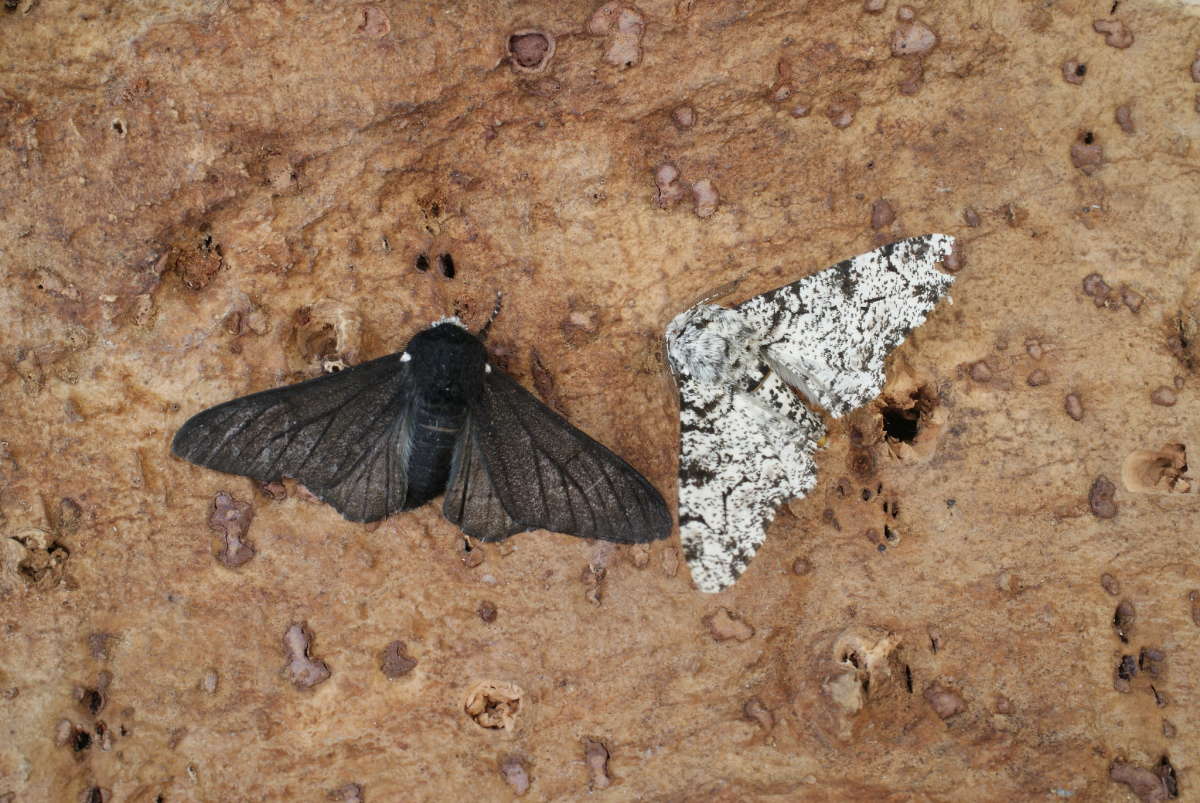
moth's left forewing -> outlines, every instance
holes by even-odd
[[[287,477],[296,479],[351,521],[374,521],[412,506],[408,499],[407,454],[411,437],[414,383],[402,355],[398,353],[357,365],[338,373],[237,398],[195,414],[178,430],[171,446],[174,454],[198,465],[267,482]]]
[[[681,542],[696,588],[713,594],[729,586],[741,575],[762,543],[778,505],[786,499],[804,495],[815,484],[816,472],[812,457],[824,425],[762,360],[755,357],[757,346],[752,335],[724,310],[709,309],[682,316],[668,329],[668,351],[680,398],[679,520]],[[720,353],[733,359],[716,359]]]
[[[493,369],[485,378],[482,394],[471,406],[471,424],[487,482],[509,518],[522,529],[542,529],[623,543],[641,543],[667,537],[671,529],[671,517],[661,496],[631,465],[567,422],[500,369]],[[452,488],[458,477],[451,477]]]
[[[760,333],[766,358],[788,382],[838,417],[876,397],[884,385],[884,361],[946,293],[954,278],[934,267],[949,254],[954,242],[950,235],[932,234],[896,242],[837,264],[814,275],[753,298],[735,308],[751,328]]]

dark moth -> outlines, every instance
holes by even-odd
[[[405,350],[311,380],[231,400],[193,416],[178,430],[171,447],[175,454],[198,465],[267,482],[293,477],[351,521],[369,522],[420,506],[444,493],[443,515],[469,535],[488,542],[503,539],[517,532],[540,529],[624,543],[646,542],[668,536],[672,520],[662,497],[633,467],[557,415],[502,371],[489,364],[483,343],[454,319],[440,322],[414,336]]]

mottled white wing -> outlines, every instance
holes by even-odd
[[[948,235],[931,234],[899,241],[839,263],[809,277],[755,297],[734,308],[765,351],[764,357],[790,384],[838,417],[878,396],[884,384],[884,360],[925,317],[947,291],[954,278],[933,268],[949,254],[955,240]]]
[[[744,377],[748,383],[727,384],[704,382],[683,371],[677,372],[681,405],[681,442],[679,488],[679,522],[682,546],[696,586],[703,592],[719,592],[738,578],[765,538],[766,528],[782,500],[805,495],[815,484],[816,470],[812,457],[825,426],[775,374],[762,364],[759,376]]]

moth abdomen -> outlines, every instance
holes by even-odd
[[[452,458],[456,444],[462,435],[469,409],[465,405],[419,403],[414,411],[408,442],[407,471],[409,482],[405,504],[406,508],[418,506],[443,493],[449,478]]]

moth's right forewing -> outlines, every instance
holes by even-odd
[[[801,280],[750,299],[735,308],[761,339],[767,359],[775,369],[810,399],[838,417],[878,396],[884,382],[884,361],[946,293],[954,277],[936,270],[935,264],[945,258],[953,246],[952,236],[932,234],[899,241],[844,261]]]
[[[490,485],[509,516],[524,529],[542,529],[623,543],[641,543],[669,536],[672,520],[661,495],[629,464],[552,411],[510,377],[496,369],[486,376],[482,395],[471,407],[471,419]]]
[[[323,377],[238,398],[196,414],[178,430],[171,449],[178,456],[202,466],[267,482],[293,477],[352,520],[373,520],[403,509],[407,486],[405,458],[410,429],[413,394],[412,378],[401,354],[393,354]]]

